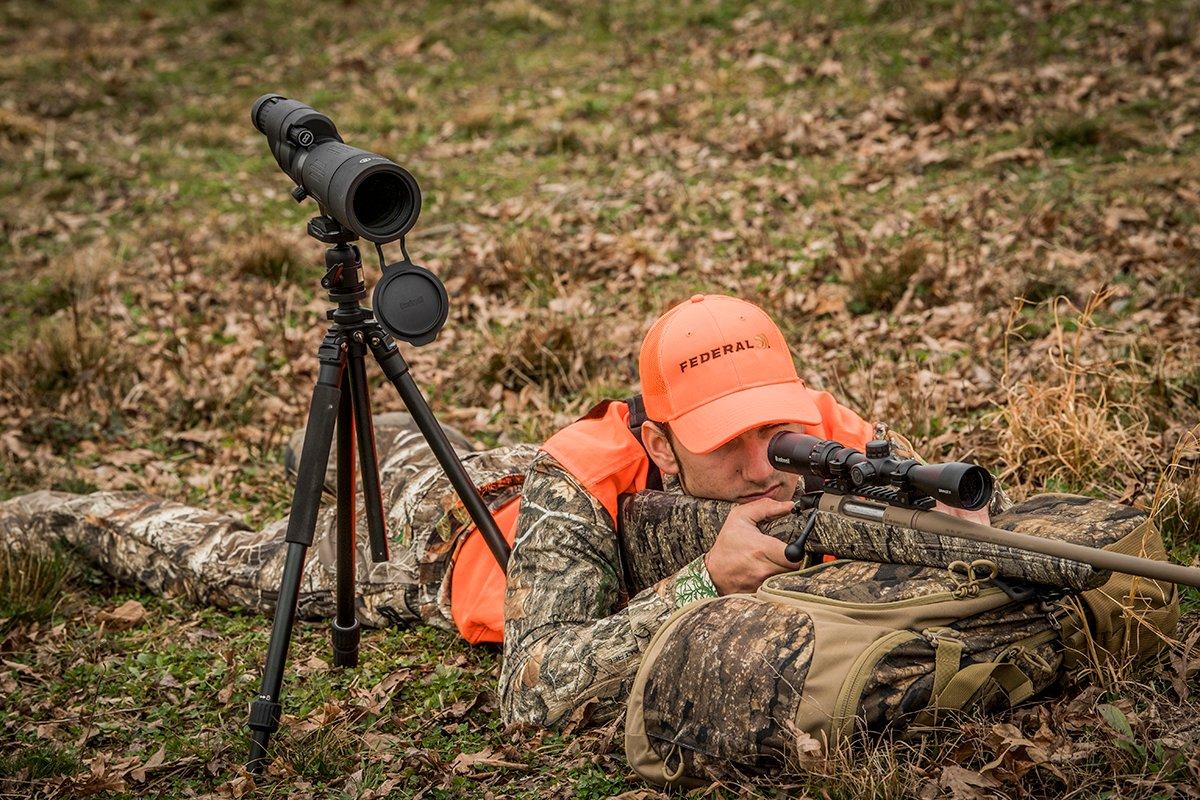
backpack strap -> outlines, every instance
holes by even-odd
[[[989,690],[998,690],[1003,694],[1008,708],[1029,698],[1033,693],[1033,683],[1016,665],[1006,662],[982,662],[968,665],[954,673],[937,694],[931,697],[929,706],[918,715],[915,724],[925,726],[937,723],[938,712],[948,710],[961,711],[974,701],[984,700]],[[939,677],[935,669],[935,684]],[[942,668],[940,662],[937,667]]]
[[[960,670],[964,646],[960,640],[946,635],[940,635],[936,638],[935,667],[931,698],[939,698],[952,679]]]
[[[620,570],[618,576],[619,590],[619,605],[623,608],[632,595],[631,588],[634,584],[626,550],[622,525],[622,514],[618,511],[615,529],[617,540],[617,552]],[[644,448],[644,442],[642,438],[642,425],[647,419],[644,403],[641,395],[635,395],[624,400],[629,410],[629,428],[631,433]],[[654,461],[647,454],[648,466],[647,489],[662,491],[662,478],[661,473]],[[624,505],[624,500],[631,495],[622,495],[618,500],[618,510]]]
[[[647,419],[643,398],[639,395],[635,395],[623,401],[627,404],[630,413],[629,420],[629,427],[631,432],[640,443],[645,447],[642,435],[642,425]],[[661,491],[663,487],[661,472],[651,457],[649,461],[649,469],[647,481],[647,488],[652,490]]]

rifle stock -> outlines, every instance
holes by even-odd
[[[946,568],[952,561],[986,559],[996,564],[997,576],[1080,591],[1100,586],[1115,572],[1200,588],[1200,569],[1101,549],[1140,529],[1144,530],[1147,546],[1141,552],[1155,554],[1150,544],[1160,539],[1145,513],[1110,502],[1065,495],[1041,495],[1017,506],[993,520],[999,525],[1036,531],[1039,535],[971,522],[938,512],[910,509],[826,491],[818,504],[818,522],[805,544],[805,553],[812,556],[831,554],[850,559]],[[628,589],[632,595],[670,575],[710,549],[733,503],[646,490],[622,499],[618,529],[623,551]],[[804,519],[793,515],[761,524],[764,533],[789,542],[797,537]]]

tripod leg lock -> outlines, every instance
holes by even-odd
[[[248,727],[255,731],[263,731],[269,734],[277,731],[280,725],[280,719],[282,708],[280,703],[271,701],[260,696],[250,704],[250,716]]]
[[[353,667],[358,665],[359,646],[361,631],[361,624],[356,618],[350,627],[341,627],[335,619],[332,623],[332,641],[334,661],[334,666],[345,667]]]

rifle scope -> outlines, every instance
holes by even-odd
[[[421,196],[417,182],[408,171],[382,156],[346,145],[329,117],[302,103],[276,94],[264,94],[252,106],[251,117],[254,127],[265,136],[278,165],[298,184],[292,195],[299,203],[310,195],[317,199],[323,213],[332,216],[343,226],[364,239],[380,244],[398,240],[413,227],[420,212]]]
[[[840,483],[852,492],[872,487],[895,487],[906,492],[918,492],[954,507],[970,510],[981,508],[990,501],[994,486],[993,477],[982,467],[961,462],[922,464],[913,459],[899,459],[891,453],[890,443],[880,440],[869,442],[866,453],[842,445],[835,441],[792,432],[785,432],[774,435],[768,447],[768,460],[777,469],[798,474],[813,473],[826,482]]]

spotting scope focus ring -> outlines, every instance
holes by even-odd
[[[250,115],[251,121],[254,128],[264,135],[267,133],[260,115],[263,110],[268,104],[273,105],[279,101],[285,100],[284,96],[277,94],[269,93],[261,96],[252,104]]]

